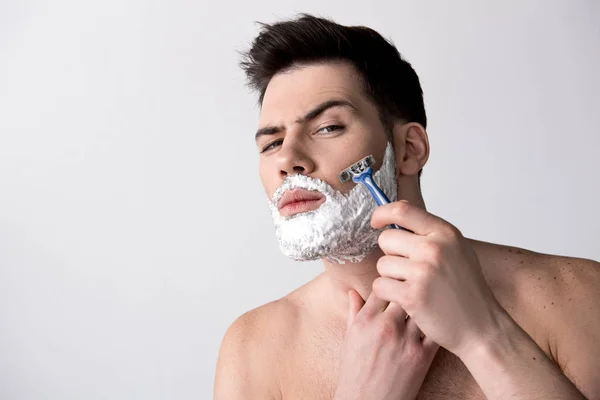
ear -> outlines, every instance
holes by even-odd
[[[406,123],[398,122],[394,124],[393,133],[393,142],[396,153],[396,164],[399,175],[407,175],[405,176],[417,175],[426,163],[428,159],[430,150],[428,136],[424,127],[419,123],[414,122]]]

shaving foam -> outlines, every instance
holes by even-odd
[[[269,204],[280,249],[287,257],[299,261],[324,259],[341,264],[360,262],[376,248],[378,237],[383,229],[375,230],[370,226],[371,215],[378,205],[364,184],[357,184],[349,193],[344,194],[334,189],[325,181],[300,174],[287,176],[282,184],[275,192]],[[281,216],[277,207],[279,201],[285,192],[297,188],[320,191],[327,199],[318,209],[289,216]],[[392,145],[388,142],[381,168],[373,174],[373,179],[392,202],[397,200],[397,181],[395,171],[395,157]]]

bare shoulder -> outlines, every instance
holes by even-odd
[[[508,305],[507,310],[561,369],[566,376],[589,398],[600,398],[600,382],[595,378],[600,367],[600,263],[588,259],[544,254],[506,246],[498,246],[495,253],[496,267],[501,273],[492,275],[503,293],[498,300]]]
[[[260,306],[245,313],[236,319],[226,331],[220,348],[215,381],[215,399],[245,399],[250,398],[273,399],[280,399],[281,395],[278,374],[281,364],[292,351],[300,322],[300,307],[296,299],[301,288],[284,297]]]
[[[531,286],[532,290],[531,296],[536,305],[536,309],[544,318],[550,334],[550,343],[557,362],[563,367],[567,367],[570,361],[571,346],[580,346],[592,338],[596,340],[593,347],[599,348],[600,338],[600,263],[587,259],[540,254],[536,257],[537,265],[535,274],[539,283]],[[592,327],[598,328],[591,332]]]
[[[502,246],[508,254],[507,254],[511,269],[514,274],[514,279],[518,278],[522,282],[528,285],[528,289],[533,289],[537,292],[549,294],[559,291],[570,290],[585,282],[588,279],[597,279],[599,271],[597,261],[580,258],[546,254],[534,252],[529,250],[506,246]]]
[[[600,292],[600,263],[587,259],[537,253],[525,250],[521,250],[522,257],[519,263],[515,263],[513,279],[517,294],[522,303],[528,305],[546,321],[549,328],[555,332],[557,325],[564,326],[565,322],[564,318],[566,314],[570,316],[568,320],[576,318],[584,318],[593,308],[597,308]]]
[[[571,303],[584,297],[597,295],[599,290],[600,270],[600,263],[587,259],[546,254],[516,247],[473,241],[477,253],[481,261],[483,272],[499,300],[517,313],[531,310],[526,314],[552,313],[552,310],[567,306]]]
[[[236,319],[229,328],[226,334],[226,339],[228,336],[243,339],[247,342],[257,344],[261,342],[268,343],[278,343],[280,339],[287,336],[286,333],[292,330],[297,320],[298,306],[287,296],[260,306],[245,313]]]
[[[597,378],[597,372],[600,368],[600,263],[586,259],[547,255],[539,255],[540,270],[545,271],[543,280],[550,289],[546,291],[540,290],[535,294],[540,314],[544,319],[543,327],[548,333],[548,342],[552,357],[564,373],[579,389],[588,398],[600,398],[600,382]]]
[[[495,245],[493,255],[488,258],[494,260],[493,265],[494,273],[489,273],[496,285],[504,302],[512,309],[518,318],[524,318],[538,326],[538,330],[545,330],[552,334],[565,325],[564,315],[569,315],[568,320],[585,318],[592,308],[597,308],[600,294],[600,263],[587,259],[539,253],[515,247]]]

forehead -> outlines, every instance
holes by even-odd
[[[349,100],[358,108],[365,107],[367,101],[359,75],[351,65],[346,63],[325,63],[296,67],[287,71],[276,74],[269,83],[265,92],[260,114],[260,124],[284,122],[296,118],[305,111],[322,102],[333,99],[342,99]]]

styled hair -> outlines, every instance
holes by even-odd
[[[267,86],[274,75],[302,66],[330,62],[347,62],[355,68],[361,79],[367,96],[373,101],[386,128],[390,128],[395,121],[416,122],[426,128],[427,121],[423,98],[423,93],[417,74],[410,64],[403,58],[394,45],[374,30],[363,26],[346,26],[338,24],[331,20],[301,13],[298,18],[271,24],[260,23],[261,29],[248,51],[243,53],[240,65],[245,72],[250,87],[259,93],[258,103],[262,105]]]

